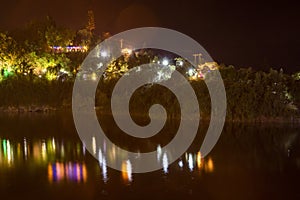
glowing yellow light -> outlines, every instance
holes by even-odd
[[[52,166],[49,162],[48,167],[48,180],[51,184],[53,181],[53,173]]]
[[[55,139],[53,137],[52,141],[52,145],[54,152],[56,148],[55,142]]]
[[[202,165],[202,156],[200,150],[197,154],[197,165],[198,169],[201,169]]]
[[[10,141],[8,139],[6,144],[7,146],[7,159],[9,164],[12,162],[13,158],[13,152],[10,145]]]
[[[18,143],[17,148],[17,154],[19,158],[21,154],[21,145],[22,144]]]
[[[45,159],[46,159],[47,155],[46,148],[46,144],[44,140],[42,143],[42,158]]]
[[[214,166],[213,161],[210,157],[207,162],[207,171],[209,172],[213,172],[214,170]]]
[[[132,50],[133,49],[125,48],[121,50],[121,53],[128,56],[128,55],[132,54]]]
[[[87,51],[88,50],[88,46],[83,46],[83,51]]]
[[[92,137],[92,145],[94,156],[96,153],[96,138],[94,137]]]
[[[86,166],[87,165],[83,164],[82,168],[83,182],[85,183],[87,180],[87,171]]]
[[[129,183],[132,182],[132,166],[130,160],[127,160],[125,163],[125,160],[122,164],[122,179],[123,179],[125,183]]]
[[[96,73],[92,73],[91,78],[94,82],[95,81],[97,80],[97,76]]]

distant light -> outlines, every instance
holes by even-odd
[[[132,49],[126,48],[125,48],[121,50],[121,53],[127,55],[133,54],[132,53]]]
[[[181,61],[177,61],[177,63],[179,66],[183,66],[183,61],[179,60]]]
[[[97,77],[96,73],[92,73],[91,79],[94,81],[98,80],[97,79]]]
[[[108,57],[108,53],[105,51],[103,51],[100,53],[101,57],[105,57],[103,58]]]
[[[101,61],[98,65],[98,69],[101,69],[99,68],[103,67],[103,63]]]
[[[188,70],[188,75],[191,76],[193,76],[195,72],[195,70],[191,68]]]
[[[163,65],[165,66],[169,65],[169,61],[166,59],[165,58],[162,62]]]

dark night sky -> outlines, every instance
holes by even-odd
[[[131,28],[146,26],[160,26],[177,30],[190,36],[199,42],[211,55],[217,61],[244,67],[251,66],[258,69],[266,68],[266,66],[271,66],[278,69],[281,67],[287,72],[300,71],[300,6],[298,6],[297,1],[291,1],[287,0],[276,3],[276,1],[260,1],[254,0],[250,1],[222,0],[199,0],[195,1],[185,0],[175,0],[171,1],[167,0],[138,0],[19,0],[1,0],[0,23],[0,30],[11,30],[22,26],[30,20],[48,15],[52,16],[58,23],[76,29],[82,28],[85,24],[87,19],[87,10],[92,8],[95,14],[96,26],[99,33],[106,31],[112,32],[113,34]]]

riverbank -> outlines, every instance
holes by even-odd
[[[31,105],[27,106],[4,106],[0,107],[0,113],[5,114],[13,114],[13,115],[33,113],[48,114],[46,113],[72,112],[72,108],[71,105],[58,106],[58,107],[46,105]],[[280,117],[268,117],[262,116],[257,118],[249,119],[241,119],[237,118],[233,119],[228,117],[227,116],[225,121],[231,123],[265,123],[263,124],[270,123],[291,123],[300,124],[300,116]],[[96,106],[95,110],[98,115],[107,116],[111,117],[112,113],[106,110]],[[131,117],[136,118],[145,119],[149,118],[148,113],[142,113],[134,112],[136,113],[131,113]],[[167,117],[170,119],[180,120],[180,114],[173,114]],[[208,122],[210,121],[211,117],[206,115],[201,115],[201,121]],[[128,117],[125,113],[118,113],[119,117],[120,116]],[[191,114],[188,120],[194,119],[195,114]],[[155,119],[160,119],[160,116],[151,116]]]

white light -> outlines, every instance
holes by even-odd
[[[190,171],[193,171],[194,166],[193,165],[193,158],[192,154],[189,154],[188,160],[188,164]]]
[[[100,149],[98,153],[98,158],[100,166],[102,166],[103,161],[103,157],[101,149]]]
[[[168,160],[167,155],[168,154],[164,153],[162,161],[164,162],[162,162],[163,166],[163,169],[164,173],[168,173]]]
[[[103,51],[100,53],[101,57],[108,57],[108,53],[105,51]]]
[[[158,145],[157,150],[157,161],[159,161],[162,153],[162,150],[160,145]]]
[[[181,159],[178,163],[179,167],[182,168],[183,166],[183,161]]]
[[[131,183],[132,179],[132,166],[130,160],[127,160],[126,165],[127,163],[127,171],[128,179]]]
[[[98,65],[98,69],[101,69],[99,68],[103,67],[103,63],[101,61]]]
[[[26,161],[27,159],[27,155],[28,154],[27,147],[27,142],[25,137],[24,140],[24,151]]]
[[[162,62],[163,65],[165,66],[169,65],[169,61],[166,59],[165,58]]]
[[[13,157],[13,153],[10,145],[10,141],[8,139],[7,142],[6,147],[7,145],[6,149],[7,147],[7,159],[9,163],[12,161]]]
[[[193,70],[195,69],[190,68],[188,72],[189,77],[190,76],[193,76],[195,71]]]
[[[106,160],[104,156],[102,164],[102,169],[103,181],[106,183],[108,179],[107,168],[106,164]]]

